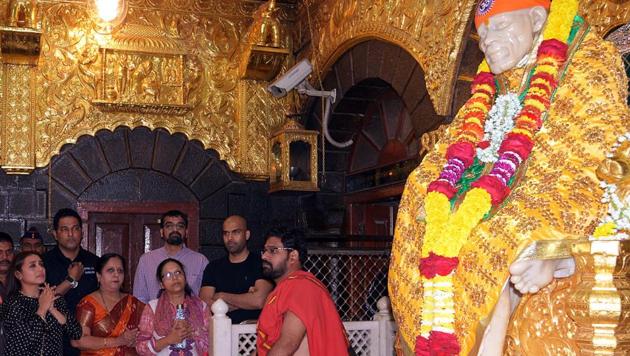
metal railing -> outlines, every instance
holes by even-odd
[[[387,272],[389,264],[389,251],[375,250],[327,249],[310,249],[307,259],[304,265],[304,269],[312,273],[326,285],[336,305],[342,321],[352,321],[371,320],[378,310],[377,305],[379,298],[387,295]]]

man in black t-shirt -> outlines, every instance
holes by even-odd
[[[223,299],[229,306],[230,310],[227,314],[232,320],[236,324],[246,320],[254,320],[258,318],[267,296],[274,286],[262,277],[262,261],[260,255],[248,251],[247,242],[250,236],[250,232],[247,228],[246,220],[242,217],[234,215],[227,218],[223,224],[223,240],[228,253],[226,257],[210,262],[205,269],[200,293],[200,297],[210,305],[218,299]]]
[[[81,247],[82,233],[82,220],[78,213],[72,209],[65,208],[58,211],[55,215],[53,221],[53,235],[57,242],[57,246],[45,254],[43,258],[46,270],[46,282],[56,287],[56,294],[64,296],[69,310],[74,314],[76,306],[83,297],[98,289],[95,267],[99,257]],[[70,356],[79,355],[79,350],[70,346],[68,337],[64,333],[64,356]]]

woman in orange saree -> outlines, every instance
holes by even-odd
[[[137,329],[144,306],[144,304],[130,294],[125,294],[120,291],[124,278],[125,270],[123,257],[116,254],[106,254],[101,257],[96,267],[98,280],[100,285],[98,290],[84,297],[78,305],[76,310],[77,318],[83,329],[83,337],[79,340],[73,342],[73,346],[79,348],[82,356],[120,356],[137,355],[135,348]]]

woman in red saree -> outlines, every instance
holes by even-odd
[[[117,254],[106,254],[101,257],[96,267],[97,276],[100,285],[98,290],[84,297],[78,305],[76,310],[77,318],[83,329],[83,337],[79,340],[73,342],[73,346],[79,348],[82,356],[100,355],[98,356],[120,356],[137,355],[135,348],[137,329],[144,308],[144,304],[130,294],[125,294],[120,291],[125,275],[125,265],[123,257]]]

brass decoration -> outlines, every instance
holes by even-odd
[[[2,71],[0,83],[0,144],[0,164],[7,173],[14,174],[29,174],[35,167],[35,104],[33,87],[34,73],[34,66],[37,66],[41,49],[40,43],[41,37],[40,25],[37,21],[36,12],[36,0],[11,0],[8,5],[8,18],[6,27],[0,27],[0,48],[2,67]]]
[[[630,286],[629,280],[630,266],[630,241],[606,240],[583,241],[573,242],[571,250],[576,263],[576,273],[571,277],[557,280],[536,294],[524,296],[513,315],[508,334],[505,354],[513,355],[627,355],[630,350]]]
[[[192,108],[184,103],[184,58],[187,51],[178,39],[149,26],[129,24],[113,35],[111,39],[104,40],[101,46],[101,84],[98,89],[98,99],[91,102],[103,111],[115,111],[173,115],[183,115]]]
[[[36,15],[37,7],[37,0],[9,0],[9,10],[8,21],[7,25],[10,27],[31,28],[37,28],[37,19]]]
[[[569,314],[577,325],[575,339],[579,347],[581,354],[594,355],[627,355],[630,350],[628,343],[630,336],[630,286],[628,276],[630,272],[630,241],[607,240],[595,240],[576,243],[573,248],[576,264],[576,268],[580,273],[580,283],[569,299]]]
[[[112,34],[111,39],[122,45],[122,31],[148,27],[159,34],[143,37],[151,44],[143,51],[135,51],[143,39],[127,33],[127,43],[132,47],[101,50],[103,43],[94,29],[95,25],[86,2],[66,1],[38,1],[39,18],[42,22],[42,54],[39,68],[35,71],[36,123],[36,167],[44,166],[63,144],[75,142],[81,134],[92,134],[100,129],[113,129],[118,125],[162,127],[172,132],[180,132],[216,150],[230,167],[251,177],[263,178],[268,175],[267,149],[251,144],[270,134],[270,128],[282,123],[287,102],[274,100],[264,93],[265,83],[241,81],[242,70],[237,64],[246,56],[242,47],[245,29],[250,28],[260,2],[204,0],[129,0],[124,27]],[[448,85],[443,85],[455,71],[442,63],[453,63],[459,47],[458,33],[463,32],[473,1],[463,4],[430,0],[416,1],[401,0],[355,1],[334,1],[310,2],[313,12],[315,37],[312,43],[318,50],[319,69],[355,43],[371,36],[381,38],[399,44],[423,63],[434,102],[436,91],[449,92]],[[128,100],[122,100],[114,75],[102,75],[122,68],[107,68],[107,57],[113,57],[128,54],[137,65],[151,57],[152,68],[156,75],[145,77]],[[167,101],[163,87],[159,93],[154,90],[158,68],[162,71],[163,62],[180,54],[152,56],[156,48],[167,48],[167,42],[188,53],[183,59],[181,101]],[[274,13],[281,26],[287,28],[295,20],[292,5],[275,3],[278,9]],[[269,30],[260,31],[269,45],[276,42],[277,24],[270,22]],[[301,34],[308,33],[303,8],[298,15]],[[442,94],[442,106],[447,109],[450,98]],[[294,33],[299,44],[302,35]],[[144,77],[139,70],[135,78]],[[160,44],[151,42],[160,38]]]
[[[34,144],[29,144],[28,149],[12,151],[34,152],[32,167],[44,167],[65,143],[74,143],[81,135],[92,134],[101,129],[114,130],[117,126],[163,128],[171,132],[179,132],[215,150],[230,168],[250,178],[265,180],[268,176],[268,139],[272,128],[284,123],[288,101],[274,99],[265,91],[266,83],[239,79],[239,65],[242,54],[242,40],[259,3],[235,1],[201,0],[130,0],[124,23],[110,35],[100,33],[87,1],[38,1],[38,18],[41,22],[42,33],[40,65],[32,71],[34,85],[31,92],[13,96],[11,100],[35,98],[30,109],[34,116]],[[292,21],[291,4],[278,4],[277,18],[283,26]],[[2,106],[2,129],[7,129],[6,109]],[[0,94],[12,89],[4,80],[0,85]],[[1,153],[2,165],[8,166],[4,148]],[[14,145],[11,139],[6,146]],[[7,9],[5,3],[0,8]]]
[[[612,30],[619,26],[626,24],[630,22],[630,2],[622,0],[600,0],[598,1],[580,1],[580,14],[585,17],[592,30],[602,37],[604,37]]]
[[[505,355],[544,355],[548,356],[567,355],[576,355],[580,353],[574,338],[578,326],[569,316],[569,307],[567,301],[573,289],[579,283],[578,276],[574,275],[573,277],[556,280],[549,285],[533,295],[527,295],[523,297],[513,314],[506,338]]]
[[[2,54],[2,62],[6,63],[22,65],[37,65],[41,48],[40,45],[41,31],[29,28],[5,27],[0,27],[0,50]]]
[[[41,54],[36,67],[16,72],[16,67],[3,68],[1,119],[2,128],[0,160],[3,166],[23,167],[25,161],[18,153],[34,154],[29,167],[45,167],[64,144],[75,142],[81,135],[92,134],[101,129],[112,130],[119,126],[161,128],[186,135],[217,151],[230,168],[250,178],[263,179],[268,176],[268,139],[272,128],[284,123],[289,101],[272,99],[265,91],[267,83],[241,79],[247,32],[252,27],[254,14],[263,1],[190,0],[129,0],[124,23],[108,37],[99,33],[87,1],[38,0],[35,13],[36,29],[41,29]],[[469,0],[463,2],[430,0],[306,0],[298,4],[277,1],[275,15],[280,27],[271,22],[259,34],[266,34],[265,43],[274,45],[276,28],[296,30],[279,36],[282,49],[306,47],[300,54],[312,59],[320,73],[330,66],[344,51],[363,40],[377,38],[397,44],[414,56],[425,72],[428,89],[438,113],[448,114],[455,75],[455,62],[474,2]],[[33,139],[25,150],[17,141],[4,142],[11,116],[6,112],[7,94],[25,111],[11,115],[32,115]],[[607,16],[622,19],[612,10],[621,9],[624,14],[629,3],[603,1],[608,5],[604,8],[595,2],[582,2],[582,8],[596,8],[589,20],[597,25],[596,19]],[[114,64],[114,58],[120,58],[127,54],[127,65],[137,72],[134,86],[115,73],[125,72],[123,63]],[[1,2],[0,9],[1,23],[8,25],[13,4],[28,4],[25,0]],[[19,80],[22,92],[18,94],[6,78],[16,73],[30,76]],[[171,70],[177,63],[176,78],[162,76],[162,71]],[[313,39],[308,28],[306,5],[313,21]],[[21,25],[27,25],[26,18],[33,19],[31,11],[29,16],[19,15]],[[172,87],[161,86],[156,92],[156,82],[169,82]],[[9,162],[7,152],[9,146],[15,161]],[[27,14],[27,7],[20,7],[19,14]],[[32,91],[24,91],[31,80]],[[28,33],[27,28],[21,28],[20,34]],[[286,59],[281,66],[291,66]],[[130,72],[126,79],[135,80]]]
[[[278,11],[275,0],[270,0],[262,6],[253,14],[254,21],[251,26],[245,41],[240,71],[242,79],[248,79],[269,81],[278,75],[290,51],[283,46],[283,38],[282,40],[283,29],[278,19]]]
[[[279,127],[285,120],[284,114],[287,110],[288,98],[276,99],[267,92],[266,87],[261,85],[257,82],[243,79],[239,84],[239,142],[241,142],[239,156],[240,165],[238,169],[246,178],[256,180],[265,180],[269,177],[268,156],[268,139],[271,135],[273,129]],[[269,112],[277,113],[269,116]],[[263,107],[267,110],[259,110]]]
[[[35,106],[32,87],[33,77],[32,73],[34,69],[30,66],[24,65],[4,64],[2,68],[2,103],[1,108],[2,112],[1,123],[2,131],[1,140],[2,144],[1,151],[2,168],[9,174],[29,174],[35,167],[35,147],[34,143],[35,129],[34,125],[35,119],[33,111]]]
[[[411,0],[306,0],[298,15],[298,29],[294,35],[299,44],[311,43],[305,56],[312,59],[315,68],[320,74],[325,73],[344,52],[358,43],[366,40],[375,38],[396,44],[407,51],[417,60],[424,71],[427,88],[437,114],[445,116],[451,114],[452,89],[455,81],[457,65],[456,59],[463,43],[463,38],[475,1]],[[307,19],[309,12],[313,23],[313,39],[310,38]]]
[[[36,14],[37,6],[35,0],[13,0],[9,2],[8,11],[8,20],[4,22],[8,25],[0,27],[0,50],[2,54],[2,62],[6,63],[24,65],[37,65],[41,48],[40,45],[41,31],[40,29],[41,25],[37,20]]]
[[[269,142],[269,151],[270,155],[269,162],[270,186],[269,192],[286,191],[318,191],[317,144],[318,133],[315,131],[306,130],[294,120],[288,120],[280,129],[274,133]]]
[[[447,125],[440,125],[437,129],[427,132],[423,133],[420,139],[421,149],[420,147],[419,156],[421,157],[425,154],[431,151],[434,147],[444,135],[447,129]]]
[[[630,141],[624,141],[617,147],[610,157],[606,159],[601,163],[596,172],[598,178],[603,181],[609,184],[613,184],[617,186],[617,193],[620,198],[624,199],[630,196]]]

